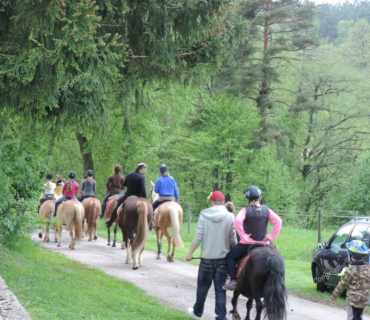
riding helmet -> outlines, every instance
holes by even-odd
[[[349,251],[350,255],[355,257],[357,259],[361,259],[366,255],[369,253],[369,249],[365,243],[361,241],[357,240],[352,240],[352,241],[347,243],[346,246]]]
[[[86,174],[88,177],[92,177],[94,174],[92,170],[88,170]]]
[[[122,168],[121,165],[117,164],[116,164],[114,168],[114,172],[117,173],[121,172]]]
[[[163,166],[162,164],[159,168],[161,174],[166,173],[168,170],[167,166],[163,164]]]
[[[261,190],[256,186],[251,186],[247,188],[245,192],[245,196],[246,196],[248,200],[252,201],[255,200],[259,200],[257,199],[261,198],[262,194]]]
[[[70,172],[68,177],[71,179],[75,179],[76,175],[74,171],[72,171]]]
[[[49,173],[49,174],[46,175],[47,180],[51,180],[53,177],[53,175]]]

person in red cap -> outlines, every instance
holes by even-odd
[[[217,320],[227,320],[226,313],[226,291],[221,288],[226,283],[227,271],[227,264],[226,257],[231,247],[235,246],[237,243],[233,214],[228,211],[225,206],[225,197],[221,191],[215,191],[207,198],[211,203],[211,207],[203,210],[200,213],[195,235],[186,258],[189,261],[193,259],[193,253],[201,243],[201,251],[200,255],[201,259],[199,267],[197,288],[196,301],[193,307],[189,307],[187,311],[189,316],[194,319],[201,319],[203,314],[205,301],[210,287],[213,281],[215,292],[216,300],[215,311]]]
[[[282,221],[279,216],[266,206],[261,204],[262,192],[257,186],[251,186],[244,192],[249,205],[246,207],[242,208],[235,219],[235,227],[240,239],[239,243],[234,247],[230,251],[227,256],[227,260],[228,272],[231,280],[222,287],[226,290],[233,290],[237,288],[236,276],[237,270],[236,265],[239,260],[248,253],[250,246],[256,243],[260,243],[265,245],[269,245],[271,241],[279,235],[282,225]],[[267,234],[267,226],[269,221],[274,225],[271,234]]]

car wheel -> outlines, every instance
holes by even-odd
[[[329,290],[328,289],[324,282],[325,278],[319,267],[316,264],[315,269],[315,279],[316,287],[317,291],[321,292],[325,292]]]

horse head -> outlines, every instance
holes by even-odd
[[[151,181],[151,192],[150,190],[151,199],[152,203],[157,199],[159,195],[154,191],[155,183],[154,185],[153,181]]]

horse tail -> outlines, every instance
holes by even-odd
[[[182,211],[181,207],[178,205],[170,204],[168,208],[170,214],[172,230],[173,240],[176,247],[184,247],[180,234],[180,223],[179,214],[181,214],[180,210]]]
[[[147,238],[148,232],[148,222],[147,218],[148,214],[148,209],[147,205],[144,201],[140,200],[136,203],[136,208],[138,216],[137,230],[135,240],[133,241],[132,248],[132,252],[136,252],[140,253],[144,247],[145,242]]]
[[[282,259],[278,256],[274,255],[269,255],[266,260],[265,268],[267,272],[269,271],[268,277],[264,287],[264,303],[266,308],[266,312],[268,320],[281,320],[286,319],[286,305],[287,295],[285,285],[285,278],[284,263]]]
[[[88,216],[88,220],[87,222],[88,226],[87,233],[90,235],[92,233],[94,225],[95,220],[96,202],[94,201],[90,201],[90,211]]]
[[[74,206],[75,210],[75,240],[78,241],[81,239],[82,235],[82,228],[84,216],[84,211],[83,213],[84,208],[81,204],[77,204]]]

